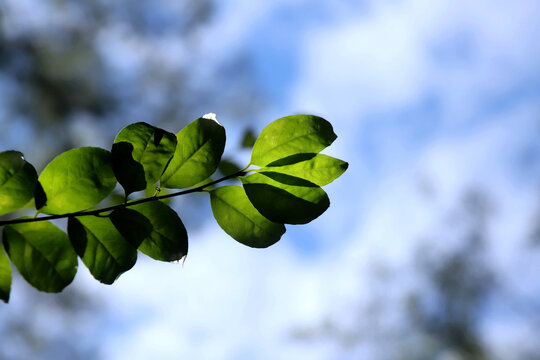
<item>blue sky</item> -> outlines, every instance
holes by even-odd
[[[325,214],[309,225],[289,228],[281,242],[263,251],[247,248],[231,240],[212,220],[196,231],[190,231],[190,255],[184,266],[158,263],[143,259],[110,288],[97,283],[81,268],[74,284],[85,292],[99,294],[106,305],[105,317],[80,326],[100,329],[108,359],[368,359],[392,356],[392,349],[385,349],[375,342],[363,342],[349,349],[329,340],[306,342],[294,340],[293,332],[300,328],[316,328],[328,318],[345,328],[369,328],[369,322],[359,323],[354,311],[368,303],[372,294],[383,294],[389,309],[399,309],[403,294],[422,285],[410,268],[420,239],[438,232],[464,192],[475,186],[492,195],[496,212],[488,228],[493,240],[487,255],[501,275],[504,295],[515,294],[526,301],[538,296],[539,250],[524,251],[531,220],[538,209],[538,181],[540,177],[540,26],[537,17],[540,5],[537,1],[332,1],[277,1],[261,4],[240,0],[223,3],[210,25],[199,30],[197,53],[185,54],[182,44],[160,44],[174,61],[198,61],[202,85],[227,87],[218,69],[235,53],[244,52],[254,63],[253,74],[268,102],[249,124],[260,130],[274,118],[294,113],[314,113],[331,121],[339,138],[326,153],[350,162],[349,171],[325,188],[333,204]],[[535,331],[519,313],[508,312],[502,296],[482,322],[482,337],[503,359],[511,358],[506,349],[530,346]],[[150,54],[159,45],[126,43],[112,31],[103,35],[103,45],[118,44],[124,63],[112,65],[127,69],[138,66],[135,54],[142,48]],[[381,263],[400,275],[380,284],[373,279],[373,263]],[[406,326],[400,317],[390,314],[381,320],[387,328]],[[455,234],[449,233],[437,247],[443,253],[455,245]],[[211,109],[226,128],[233,120],[217,106]],[[71,131],[87,132],[89,127],[80,122]],[[422,187],[429,187],[432,197],[422,196]],[[239,136],[232,130],[230,140]]]

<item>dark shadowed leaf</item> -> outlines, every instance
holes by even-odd
[[[176,261],[181,259],[188,254],[188,238],[186,230],[181,220],[176,212],[168,206],[159,201],[153,201],[132,206],[130,208],[146,218],[152,224],[152,231],[144,240],[139,247],[140,251],[156,260],[165,261]]]
[[[0,299],[7,303],[8,303],[10,295],[12,277],[11,276],[11,268],[9,260],[4,250],[3,246],[0,246]]]
[[[47,198],[43,188],[40,182],[38,181],[37,180],[34,196],[34,205],[35,203],[36,210],[40,210],[46,203],[47,202]]]
[[[221,228],[234,239],[247,246],[258,248],[265,248],[277,242],[286,231],[285,226],[282,224],[273,222],[261,215],[249,200],[242,187],[238,186],[225,186],[216,189],[210,192],[211,205],[214,216]]]
[[[261,214],[270,220],[278,223],[297,224],[304,224],[313,220],[319,216],[328,208],[330,203],[327,195],[320,187],[306,180],[283,174],[268,172],[258,173],[241,178],[246,193],[250,201]]]
[[[175,135],[155,127],[143,122],[140,122],[129,125],[121,130],[116,137],[111,151],[112,155],[113,170],[118,181],[125,189],[126,195],[136,191],[143,190],[157,182],[173,155],[176,147],[177,140]]]
[[[22,207],[26,204],[33,198],[37,180],[37,175],[36,171],[32,165],[24,160],[23,154],[17,151],[5,151],[0,153],[0,215],[14,211]]]
[[[265,166],[274,161],[293,155],[300,153],[317,153],[331,144],[337,137],[334,132],[331,124],[327,121],[319,117],[311,115],[293,115],[276,120],[263,129],[263,130],[255,142],[252,153],[251,164]]]
[[[4,244],[9,257],[19,272],[29,283],[40,291],[49,292],[59,292],[72,282],[77,270],[77,259],[75,254],[66,234],[53,224],[47,221],[9,225],[4,228],[3,237]]]
[[[305,179],[317,185],[322,186],[328,184],[340,176],[348,167],[348,163],[338,159],[322,154],[298,154],[273,162],[266,167],[256,170],[260,172],[277,172]]]
[[[40,175],[39,179],[47,198],[47,202],[41,209],[42,213],[53,214],[61,214],[83,210],[94,206],[106,197],[115,188],[116,180],[112,169],[110,152],[101,148],[89,147],[83,147],[70,150],[59,155],[49,163]]]
[[[106,284],[111,284],[124,272],[132,268],[136,261],[137,255],[136,248],[127,240],[122,235],[116,228],[108,217],[83,216],[76,218],[73,217],[68,219],[68,234],[72,244],[76,252],[90,271],[91,274],[99,281]]]
[[[163,187],[180,189],[192,186],[207,178],[215,172],[224,150],[226,137],[225,130],[221,124],[214,120],[208,118],[202,117],[189,124],[177,134],[178,144],[174,155],[167,168],[161,178],[161,184]]]
[[[110,218],[113,224],[126,240],[128,240],[137,249],[143,241],[150,235],[153,229],[151,222],[144,216],[138,212],[129,208],[124,208],[115,210],[111,213]]]

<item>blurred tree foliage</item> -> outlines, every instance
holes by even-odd
[[[540,345],[521,343],[502,355],[485,341],[482,327],[492,304],[498,301],[504,303],[504,311],[511,311],[515,317],[526,320],[536,331],[540,328],[538,313],[540,302],[532,298],[521,299],[499,279],[501,273],[490,257],[491,240],[489,233],[489,224],[493,219],[495,197],[473,187],[465,192],[453,210],[443,216],[445,220],[435,234],[428,237],[418,245],[412,260],[413,267],[394,268],[392,264],[372,263],[367,296],[348,316],[349,322],[336,321],[330,316],[317,326],[296,329],[292,336],[299,341],[327,341],[339,344],[346,358],[358,358],[364,358],[368,354],[371,359],[408,360],[450,359],[455,360],[520,359],[540,359]],[[535,229],[539,226],[535,221],[530,228]]]
[[[202,114],[212,111],[233,116],[252,112],[250,107],[259,106],[256,89],[251,80],[249,59],[241,52],[217,61],[207,52],[203,41],[205,28],[212,25],[215,7],[211,0],[103,1],[40,0],[30,1],[5,0],[0,2],[0,124],[3,130],[0,134],[0,143],[5,150],[6,144],[19,148],[38,166],[49,160],[48,154],[57,154],[68,148],[81,146],[81,136],[90,136],[96,130],[105,143],[112,143],[113,128],[119,129],[130,122],[145,121],[167,128],[178,129]],[[27,295],[20,308],[0,308],[2,345],[0,349],[0,359],[36,358],[75,359],[98,358],[100,339],[95,336],[80,336],[85,343],[74,341],[74,331],[97,300],[81,294],[74,288],[58,297],[50,297],[47,301],[27,287],[15,290]],[[54,331],[43,331],[44,323],[36,324],[35,319],[45,319]],[[74,125],[83,123],[83,127],[73,132]]]
[[[52,297],[47,294],[41,293],[29,286],[20,287],[21,303],[10,309],[4,307],[0,309],[0,314],[2,321],[0,328],[0,334],[2,341],[0,348],[0,359],[57,359],[61,360],[80,359],[97,359],[102,358],[100,349],[98,345],[100,333],[106,331],[107,326],[101,303],[97,298],[75,287],[68,289],[56,297]]]
[[[448,353],[460,359],[482,360],[489,357],[481,338],[479,327],[485,306],[496,285],[495,273],[486,258],[486,220],[491,212],[488,198],[482,192],[474,190],[465,194],[461,207],[452,222],[456,222],[461,239],[456,247],[442,255],[436,250],[434,245],[426,245],[420,248],[417,254],[417,262],[420,273],[426,283],[425,293],[412,294],[408,299],[409,316],[412,322],[425,337],[431,339],[432,345],[426,354],[422,354],[422,358],[434,358],[442,353]],[[425,244],[437,244],[436,239]]]
[[[80,121],[120,128],[129,123],[147,121],[162,127],[179,128],[206,112],[220,110],[240,114],[255,103],[257,91],[250,81],[250,61],[242,52],[217,61],[207,52],[203,40],[205,28],[212,24],[214,9],[211,0],[195,1],[190,0],[172,1],[163,0],[130,2],[125,0],[115,2],[58,0],[19,2],[10,0],[0,3],[0,91],[3,99],[0,103],[5,119],[16,120],[26,125],[40,135],[28,140],[38,142],[39,148],[46,146],[52,154],[81,144],[72,135],[70,123]],[[9,121],[1,124],[9,128]]]

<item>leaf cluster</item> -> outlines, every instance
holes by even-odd
[[[225,130],[212,113],[197,119],[175,134],[142,122],[130,124],[118,133],[110,150],[93,147],[76,148],[58,155],[39,174],[20,152],[11,150],[0,152],[0,216],[31,206],[37,210],[35,217],[22,217],[1,221],[4,247],[0,247],[0,298],[7,302],[11,292],[11,262],[27,282],[43,292],[60,292],[75,279],[79,257],[96,280],[111,285],[120,275],[133,267],[139,251],[158,261],[179,262],[188,254],[188,235],[180,216],[163,199],[196,192],[208,192],[214,217],[221,228],[239,243],[256,248],[265,248],[277,242],[286,231],[285,224],[305,224],[320,216],[330,205],[329,199],[322,187],[338,177],[349,167],[346,162],[318,153],[337,139],[331,124],[320,117],[309,115],[297,115],[281,118],[268,125],[257,138],[246,142],[253,146],[250,163],[243,169],[222,158],[226,139]],[[101,208],[96,206],[119,197],[114,193],[119,184],[124,191],[119,203]],[[50,220],[67,217],[67,232],[61,229]],[[215,186],[228,179],[239,179],[242,185]],[[153,196],[131,199],[130,194],[154,192]],[[225,175],[213,180],[219,167]],[[161,195],[162,189],[181,190]]]

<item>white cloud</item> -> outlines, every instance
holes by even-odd
[[[351,20],[329,29],[325,28],[315,29],[304,45],[305,49],[303,56],[304,62],[300,74],[300,80],[296,86],[298,97],[294,102],[301,108],[314,109],[315,112],[325,112],[328,108],[337,109],[337,114],[356,114],[361,108],[402,104],[417,96],[423,83],[424,67],[418,35],[407,23],[409,19],[393,11],[386,11],[369,17],[360,17],[357,21]]]
[[[330,28],[322,26],[311,31],[304,41],[302,55],[303,62],[295,89],[291,107],[333,114],[337,118],[357,116],[382,109],[399,107],[410,103],[429,92],[436,93],[444,103],[448,121],[468,121],[487,96],[507,91],[532,72],[538,74],[536,64],[540,54],[534,45],[540,31],[534,16],[537,5],[530,1],[524,3],[506,2],[489,3],[460,1],[434,2],[419,1],[379,3],[372,6],[367,14],[363,13],[351,14]]]

